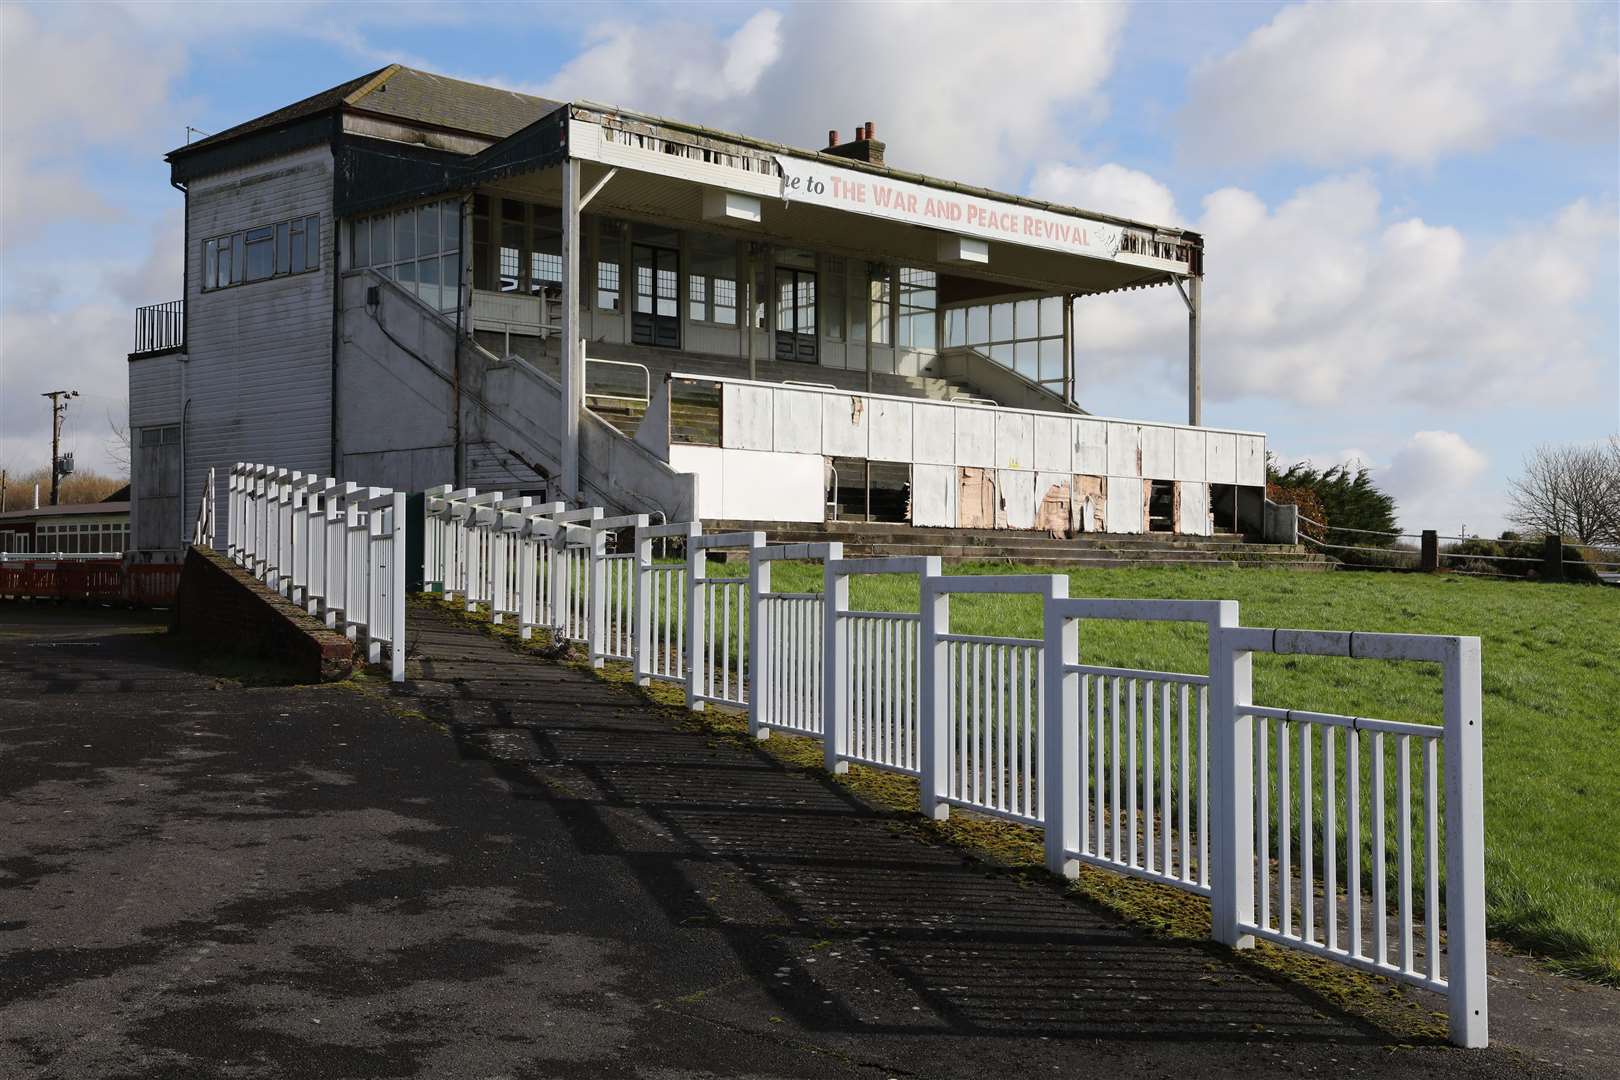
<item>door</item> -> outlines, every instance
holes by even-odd
[[[678,251],[634,243],[632,247],[634,290],[632,309],[632,340],[634,344],[676,349],[680,348]]]
[[[816,274],[812,271],[778,266],[776,270],[777,300],[775,359],[816,364],[818,360]]]

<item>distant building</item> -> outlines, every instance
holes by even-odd
[[[890,166],[870,123],[810,151],[601,105],[555,102],[392,65],[169,153],[172,182],[186,194],[184,298],[140,310],[129,370],[135,549],[176,551],[190,529],[208,468],[245,460],[414,491],[441,483],[563,498],[679,519],[821,522],[832,514],[925,526],[1201,534],[1254,527],[1264,493],[1264,436],[1201,428],[1198,340],[1204,240],[1195,233],[923,177]],[[1154,286],[1189,317],[1189,425],[1095,418],[1078,407],[1086,386],[1072,359],[1077,297]]]
[[[130,489],[126,486],[99,503],[50,506],[0,512],[0,554],[33,553],[97,553],[120,554],[128,549],[131,511]]]

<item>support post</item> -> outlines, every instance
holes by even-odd
[[[750,733],[754,739],[762,741],[769,737],[770,729],[761,723],[765,709],[766,698],[774,692],[770,684],[770,659],[769,650],[773,647],[766,623],[765,607],[762,596],[771,590],[771,561],[761,558],[758,546],[749,550],[748,689],[748,720]]]
[[[1062,604],[1049,600],[1044,605],[1044,666],[1043,709],[1040,717],[1043,761],[1042,794],[1046,867],[1051,873],[1070,880],[1078,877],[1079,862],[1068,853],[1080,849],[1079,805],[1082,797],[1079,756],[1083,751],[1079,740],[1080,676],[1066,668],[1079,662],[1079,623],[1063,610]],[[1059,583],[1067,588],[1067,578],[1059,578]]]
[[[1232,631],[1238,627],[1238,604],[1223,600],[1217,622],[1210,626],[1210,800],[1214,826],[1210,855],[1212,935],[1216,941],[1236,949],[1253,948],[1255,937],[1240,930],[1240,925],[1254,920],[1254,834],[1253,817],[1254,785],[1253,718],[1242,711],[1252,700],[1252,652],[1235,647]]]
[[[1071,293],[1064,295],[1063,332],[1063,380],[1064,398],[1066,403],[1075,403],[1074,350],[1073,316],[1075,296]]]
[[[1188,359],[1189,425],[1196,427],[1201,426],[1201,327],[1202,275],[1201,270],[1188,278],[1187,304],[1188,308]]]
[[[706,580],[707,552],[689,540],[687,545],[686,604],[686,638],[685,642],[686,704],[690,711],[704,711],[705,703],[698,699],[698,692],[705,686],[707,675],[704,664],[706,659],[703,638],[707,623],[704,609],[706,602],[706,591],[699,587],[699,582]]]
[[[390,566],[390,584],[389,593],[391,641],[391,681],[397,683],[405,680],[406,640],[405,605],[406,575],[406,496],[400,491],[393,495],[390,509],[391,543],[389,550]]]
[[[841,623],[841,614],[849,608],[849,580],[847,574],[836,570],[834,558],[830,555],[824,567],[823,632],[823,691],[822,695],[824,766],[830,773],[847,773],[849,764],[842,757],[847,735],[848,706],[843,694],[848,659],[847,636]]]
[[[939,588],[940,580],[936,575],[924,575],[920,582],[920,606],[921,618],[918,655],[919,807],[923,817],[934,820],[947,820],[950,807],[944,800],[949,769],[948,755],[950,730],[942,714],[951,698],[949,643],[939,637],[950,630],[950,594]]]
[[[608,584],[606,556],[607,532],[593,527],[590,532],[590,541],[588,551],[587,572],[590,579],[588,645],[588,655],[592,667],[599,669],[605,666],[605,652],[607,641]]]
[[[1438,553],[1438,538],[1436,530],[1422,530],[1420,537],[1420,570],[1426,572],[1434,572],[1439,570]]]
[[[1478,1048],[1488,1044],[1483,813],[1481,659],[1479,638],[1455,638],[1454,650],[1443,667],[1446,843],[1446,934],[1450,1040],[1461,1047]]]
[[[583,342],[578,331],[580,223],[579,208],[580,162],[571,156],[563,165],[561,214],[563,274],[561,363],[560,376],[562,405],[561,446],[562,497],[569,500],[579,500],[579,418],[583,403]]]
[[[1542,581],[1561,582],[1565,580],[1565,570],[1562,551],[1563,545],[1561,535],[1548,535],[1544,541]]]

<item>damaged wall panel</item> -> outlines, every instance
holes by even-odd
[[[980,528],[987,529],[996,527],[997,494],[991,470],[974,467],[960,467],[959,472],[958,503],[958,526],[962,528]]]
[[[956,448],[956,416],[959,410],[953,406],[930,404],[919,402],[913,406],[913,449],[915,462],[939,465],[957,465]]]
[[[1109,476],[1107,486],[1106,519],[1109,533],[1141,533],[1144,529],[1143,511],[1144,505],[1143,485],[1139,478],[1131,477]]]
[[[1059,540],[1070,534],[1072,524],[1071,477],[1068,473],[1048,472],[1037,472],[1035,489],[1039,496],[1036,511],[1035,528]]]
[[[861,395],[828,395],[824,396],[822,416],[823,434],[823,453],[829,456],[867,458],[869,448],[868,399]]]
[[[868,398],[869,455],[871,459],[895,462],[913,462],[913,406],[909,403],[880,398]]]
[[[1100,477],[1108,472],[1107,439],[1108,425],[1103,421],[1077,418],[1074,423],[1074,456],[1071,468],[1077,474],[1086,474]]]
[[[1076,474],[1073,478],[1071,493],[1073,532],[1106,532],[1106,501],[1107,479],[1102,476]]]
[[[1036,473],[1004,469],[997,472],[996,479],[998,489],[997,511],[993,527],[1026,530],[1034,529],[1036,520]]]
[[[950,528],[958,525],[958,491],[961,481],[959,471],[955,466],[914,464],[912,468],[911,521],[914,526],[941,527]]]
[[[1211,532],[1207,485],[1200,482],[1178,482],[1177,487],[1178,500],[1177,531],[1189,535],[1208,536]]]

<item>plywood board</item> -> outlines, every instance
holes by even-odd
[[[1108,533],[1140,534],[1144,528],[1142,483],[1138,477],[1109,476],[1107,485],[1106,520]]]
[[[1142,453],[1142,475],[1146,478],[1165,480],[1173,479],[1174,469],[1174,429],[1152,425],[1143,425],[1140,430]]]
[[[962,528],[995,528],[997,496],[991,470],[974,467],[961,467],[959,471],[958,504],[958,526]]]
[[[722,517],[729,519],[821,522],[825,514],[825,462],[819,455],[728,450],[722,452]]]
[[[1253,486],[1263,486],[1265,482],[1264,437],[1256,435],[1237,435],[1236,440],[1236,483],[1240,485]]]
[[[1207,433],[1207,479],[1209,483],[1236,484],[1236,436],[1232,434],[1212,431]]]
[[[1119,422],[1108,422],[1107,475],[1115,477],[1141,477],[1141,431],[1138,425]]]
[[[911,509],[911,523],[916,526],[955,527],[958,523],[957,503],[960,483],[959,469],[949,465],[914,464],[912,470]]]
[[[1179,481],[1203,481],[1206,476],[1206,433],[1197,429],[1175,428],[1175,479]]]
[[[1101,477],[1108,472],[1107,443],[1108,426],[1104,421],[1080,418],[1073,421],[1074,433],[1074,457],[1072,468],[1075,473]]]
[[[829,456],[867,458],[869,446],[868,438],[869,426],[868,420],[869,400],[862,394],[824,394],[822,409],[823,440],[822,452]]]
[[[1033,469],[1035,460],[1033,417],[1027,413],[1001,412],[996,415],[996,466],[1002,469]]]
[[[1029,530],[1035,528],[1036,506],[1035,473],[1027,471],[1003,469],[996,472],[998,495],[995,527],[999,528]]]
[[[874,460],[901,462],[913,462],[913,407],[910,403],[872,397],[869,401],[869,457]]]
[[[1034,469],[1067,473],[1071,472],[1074,450],[1073,420],[1066,416],[1035,416],[1034,421]]]
[[[1105,477],[1088,475],[1074,475],[1071,490],[1071,505],[1074,532],[1106,532],[1106,501],[1107,481]]]
[[[1072,525],[1071,477],[1068,473],[1038,472],[1036,476],[1036,492],[1038,496],[1035,527],[1055,538],[1062,539],[1070,534]]]
[[[956,407],[956,452],[955,465],[972,467],[984,467],[994,465],[996,458],[995,411],[988,409]]]
[[[1178,531],[1184,534],[1205,536],[1211,533],[1209,509],[1208,486],[1202,482],[1183,481],[1177,483],[1178,507]]]
[[[822,393],[805,390],[779,390],[773,391],[773,422],[774,434],[773,449],[778,452],[820,454],[822,441]]]
[[[956,465],[956,416],[959,410],[952,406],[920,403],[914,404],[912,427],[914,460],[919,463],[946,465]]]
[[[772,432],[773,414],[771,398],[773,388],[725,383],[722,392],[722,447],[751,450],[771,450],[773,443]]]

